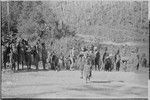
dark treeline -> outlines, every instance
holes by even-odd
[[[56,14],[53,10],[48,8],[42,1],[12,1],[8,2],[9,6],[9,14],[8,16],[7,2],[5,1],[3,2],[2,3],[2,36],[3,40],[2,43],[4,43],[8,41],[11,41],[10,37],[13,36],[14,38],[16,37],[20,37],[29,39],[29,41],[33,41],[37,39],[38,38],[44,39],[47,37],[51,38],[52,36],[55,38],[60,39],[61,37],[74,34],[74,31],[69,30],[69,26],[67,24],[61,23],[60,24],[60,19],[58,19]],[[10,32],[7,31],[9,31],[8,26],[8,22],[10,27]]]

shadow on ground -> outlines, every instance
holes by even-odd
[[[91,83],[111,83],[113,81],[91,81]]]
[[[35,70],[37,69],[33,69],[27,70],[29,69],[24,69],[22,70],[18,70],[13,72],[15,73],[19,73],[32,72],[45,71],[51,71],[53,70],[45,69],[41,69]]]

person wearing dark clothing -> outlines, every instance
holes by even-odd
[[[115,64],[116,66],[115,67],[116,71],[119,71],[120,67],[120,62],[121,58],[120,55],[120,51],[118,50],[115,56]]]
[[[106,48],[104,53],[103,56],[102,60],[103,64],[104,65],[100,68],[102,69],[106,69],[104,68],[105,66],[105,60],[109,55],[108,51],[107,53],[107,48]]]
[[[17,44],[17,48],[18,60],[18,71],[19,69],[19,64],[22,64],[22,70],[25,63],[25,50],[26,48],[23,42],[21,41],[20,40]]]
[[[100,72],[100,52],[98,51],[96,51],[95,64],[95,68],[96,70],[98,65],[98,69]]]
[[[148,62],[146,58],[144,58],[146,57],[142,58],[142,67],[147,67],[147,62]]]
[[[47,54],[48,54],[46,50],[45,43],[42,43],[42,57],[43,69],[45,69],[46,60],[47,58]]]
[[[105,59],[104,64],[105,64],[104,69],[106,71],[111,71],[112,62],[110,57],[108,55]]]
[[[51,68],[53,70],[59,71],[60,69],[60,67],[58,63],[59,63],[59,59],[55,53],[53,51],[52,55],[52,59]]]
[[[28,69],[31,69],[32,59],[31,52],[31,50],[30,46],[27,46],[26,55],[25,54],[26,60],[26,64]]]
[[[137,53],[137,58],[138,62],[136,68],[137,66],[137,70],[139,70],[139,59],[140,59],[138,54]]]
[[[36,70],[38,70],[38,64],[40,60],[40,57],[36,49],[36,47],[35,45],[32,51],[33,57],[34,66],[35,65],[36,66]]]
[[[9,44],[8,44],[4,47],[3,56],[4,69],[6,69],[6,63],[9,62],[10,62],[9,55],[11,52],[11,48]]]

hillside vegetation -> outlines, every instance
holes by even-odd
[[[67,24],[71,27],[75,29],[77,34],[83,34],[90,35],[99,36],[99,38],[107,38],[107,40],[110,40],[116,42],[135,41],[148,41],[147,37],[149,32],[148,31],[148,24],[149,26],[148,19],[148,3],[147,1],[143,1],[137,2],[138,1],[133,2],[127,1],[112,1],[114,2],[108,1],[97,1],[93,0],[95,1],[75,1],[69,2],[65,1],[55,2],[52,1],[48,3],[46,2],[47,5],[55,11],[60,18],[60,22],[66,23]]]
[[[10,22],[10,30],[20,35],[20,34],[29,35],[42,32],[40,37],[44,37],[44,35],[51,37],[50,35],[54,33],[57,38],[62,38],[60,37],[65,36],[68,34],[82,34],[98,36],[100,37],[107,38],[112,41],[120,42],[129,41],[145,41],[149,39],[147,37],[149,33],[148,30],[149,26],[148,17],[148,1],[112,1],[97,1],[93,0],[95,1],[13,1],[9,2]],[[8,26],[6,1],[5,1],[3,2],[2,3],[2,32],[2,36],[7,33]],[[35,35],[31,36],[35,37]]]
[[[139,42],[144,44],[149,42],[149,32],[148,9],[148,1],[95,1],[97,0],[91,1],[63,1],[59,0],[57,1],[12,1],[8,2],[4,1],[2,3],[2,24],[1,22],[2,28],[2,44],[5,45],[5,43],[15,41],[19,38],[23,38],[29,41],[30,45],[34,45],[39,38],[41,41],[46,43],[46,47],[49,52],[55,51],[58,56],[63,54],[63,55],[67,56],[70,48],[75,47],[77,54],[82,46],[88,46],[92,44],[102,48],[108,45],[110,50],[115,51],[119,48],[125,48],[129,49],[128,55],[132,51],[138,47],[142,52],[146,53],[148,59],[149,52],[148,54],[148,46],[135,46],[131,45],[127,47],[125,45],[115,46],[117,45],[111,47],[110,44],[113,45],[116,43],[122,43],[128,42],[128,44]],[[9,3],[9,14],[6,12],[8,11],[7,7],[7,3]],[[11,27],[8,31],[8,24]],[[102,42],[106,45],[101,45]]]

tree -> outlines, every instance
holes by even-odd
[[[4,37],[4,41],[8,39],[9,42],[12,34],[13,38],[14,37],[18,31],[17,28],[19,14],[21,13],[22,6],[22,2],[24,1],[3,1],[2,4],[2,37]],[[8,12],[7,3],[9,7],[9,16],[8,14],[7,10]],[[8,22],[10,27],[9,28],[11,29],[8,29]],[[9,31],[11,32],[8,32]]]

